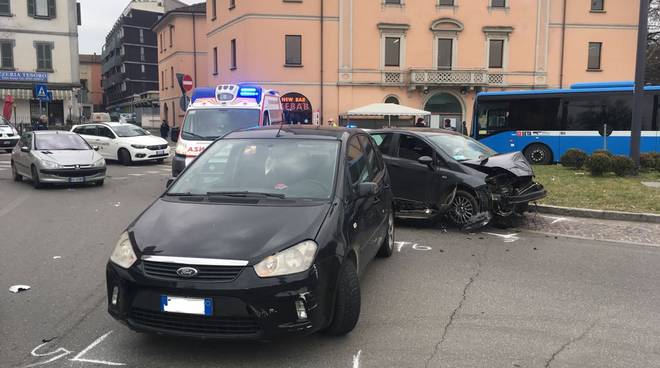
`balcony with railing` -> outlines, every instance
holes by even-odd
[[[503,73],[492,73],[484,69],[445,70],[421,69],[411,69],[409,83],[412,85],[428,85],[459,86],[478,86],[501,85],[505,83]]]

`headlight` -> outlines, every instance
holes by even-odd
[[[60,165],[56,163],[51,161],[43,160],[41,163],[44,168],[47,169],[59,169],[60,167]]]
[[[314,260],[318,246],[314,241],[308,240],[267,258],[253,267],[259,277],[264,278],[288,275],[302,272],[308,270],[311,266]]]
[[[110,257],[111,261],[121,267],[127,269],[131,267],[137,260],[137,258],[134,252],[128,233],[124,232],[121,236],[115,248]]]
[[[101,167],[105,166],[105,160],[102,158],[100,159],[95,162],[94,161],[93,167]]]
[[[130,146],[136,149],[144,149],[147,147],[144,145],[132,145]]]
[[[186,154],[187,149],[186,145],[182,142],[178,142],[175,151],[175,153],[179,155],[185,156]]]

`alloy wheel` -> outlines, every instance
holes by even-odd
[[[465,197],[461,196],[457,196],[454,200],[452,209],[450,213],[450,216],[455,223],[460,224],[465,224],[474,216],[475,212],[473,205],[469,199]]]

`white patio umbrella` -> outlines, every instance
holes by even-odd
[[[379,116],[388,117],[388,125],[391,126],[391,116],[424,116],[431,115],[431,113],[427,111],[401,105],[389,103],[376,103],[350,110],[346,114],[346,116]]]

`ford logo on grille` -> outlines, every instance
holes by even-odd
[[[190,267],[184,267],[177,269],[176,273],[180,276],[187,278],[191,278],[197,275],[198,274],[198,270],[194,268]]]

